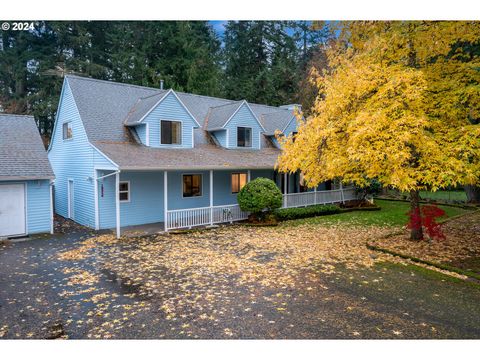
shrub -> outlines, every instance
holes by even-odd
[[[238,195],[238,204],[243,211],[248,211],[254,214],[255,216],[260,217],[264,211],[268,212],[281,207],[283,198],[281,192],[277,186],[272,180],[265,178],[256,178],[256,179],[246,184],[240,191]]]
[[[332,205],[315,205],[301,208],[297,208],[279,209],[275,211],[275,215],[277,220],[281,221],[297,219],[317,216],[324,215],[335,214],[340,212],[341,210],[338,206]]]
[[[445,236],[441,228],[441,224],[437,223],[436,220],[437,218],[445,216],[446,214],[444,210],[434,205],[425,205],[420,207],[420,212],[413,212],[410,210],[407,214],[409,217],[409,221],[407,225],[408,229],[416,228],[420,226],[423,226],[428,236],[432,239],[445,239]]]

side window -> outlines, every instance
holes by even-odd
[[[65,140],[72,139],[73,137],[72,126],[71,122],[67,122],[63,124],[63,139]]]
[[[252,129],[248,127],[237,127],[237,147],[251,147],[252,145]]]
[[[128,181],[123,181],[119,183],[119,198],[120,202],[129,202],[130,200],[130,182]]]
[[[190,174],[188,175],[183,175],[183,197],[189,197],[202,196],[202,178],[201,174]]]
[[[171,121],[161,120],[161,144],[172,144],[181,145],[181,121]]]
[[[247,182],[247,173],[232,173],[231,176],[231,187],[232,193],[237,193],[244,187]]]

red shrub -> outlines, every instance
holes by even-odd
[[[427,235],[431,238],[445,239],[445,236],[441,228],[441,224],[437,223],[436,220],[437,218],[445,216],[445,211],[438,207],[434,205],[426,205],[420,207],[420,212],[416,212],[411,210],[406,214],[409,216],[409,221],[407,225],[408,229],[417,228],[421,225],[424,229]]]

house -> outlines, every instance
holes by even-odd
[[[152,223],[163,223],[165,230],[244,219],[247,215],[238,208],[237,193],[246,182],[258,177],[266,177],[275,181],[284,193],[300,193],[303,189],[298,174],[278,174],[273,170],[280,150],[274,138],[275,129],[287,135],[296,130],[297,123],[293,105],[275,107],[184,93],[171,90],[144,87],[75,76],[66,76],[64,82],[48,155],[56,176],[55,189],[55,209],[58,214],[95,229],[115,228],[119,236],[121,227]]]
[[[33,116],[24,116],[4,114],[0,114],[0,237],[18,237],[38,233],[53,232],[53,215],[52,186],[54,174]]]

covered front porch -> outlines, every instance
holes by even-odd
[[[148,233],[201,226],[238,221],[247,219],[248,213],[241,210],[237,202],[237,193],[243,184],[256,178],[261,177],[272,179],[283,192],[283,208],[298,207],[319,204],[338,203],[356,198],[353,189],[340,187],[333,190],[322,190],[325,186],[307,190],[298,184],[299,178],[297,174],[278,174],[272,169],[233,169],[141,171],[96,169],[95,180],[95,229],[114,229],[119,238],[123,231],[130,233],[143,232]]]

